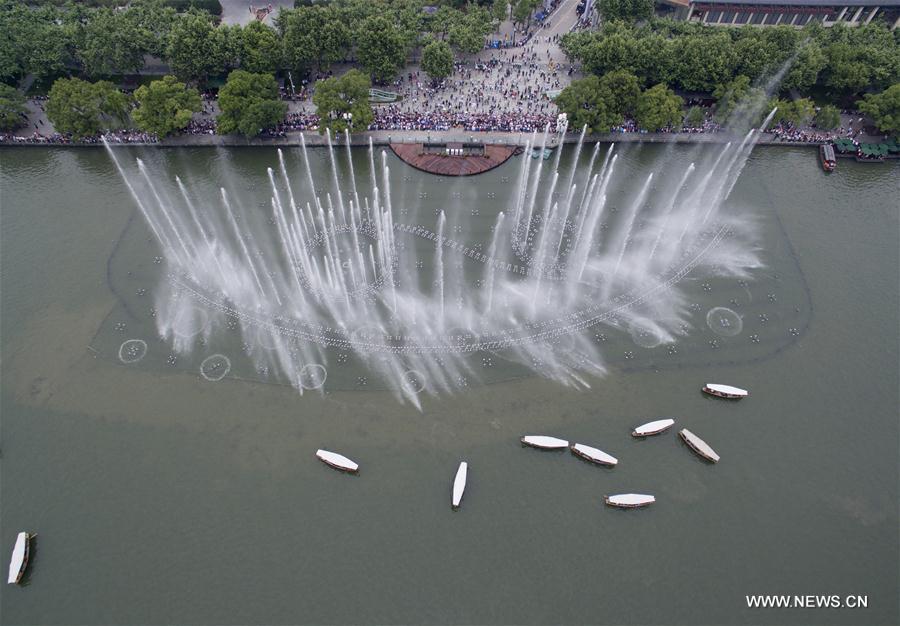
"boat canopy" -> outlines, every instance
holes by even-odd
[[[749,395],[749,391],[729,385],[719,384],[710,384],[709,382],[706,386],[711,390],[726,394],[740,396],[745,396]]]
[[[9,584],[14,584],[18,582],[25,559],[28,539],[28,532],[20,532],[17,536],[16,542],[13,549],[9,568],[8,581]]]
[[[632,506],[638,506],[648,504],[655,502],[655,497],[651,495],[630,493],[628,494],[621,494],[609,496],[607,498],[608,502],[615,505]]]

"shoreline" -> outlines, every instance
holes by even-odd
[[[350,136],[350,145],[356,147],[368,147],[370,138],[373,145],[386,146],[393,144],[414,143],[471,142],[500,145],[525,146],[534,134],[522,132],[481,131],[368,131]],[[170,148],[175,147],[247,147],[292,146],[323,147],[328,145],[327,138],[316,131],[292,131],[281,137],[264,137],[246,138],[236,135],[180,135],[166,138],[157,142],[109,142],[110,147],[125,146]],[[668,143],[691,144],[723,144],[731,141],[742,140],[743,136],[725,132],[711,133],[613,133],[585,135],[583,143]],[[98,142],[39,142],[0,140],[0,146],[35,147],[57,146],[72,147],[102,148],[105,144]],[[814,141],[784,141],[763,136],[755,145],[790,147],[802,147],[817,146],[824,142]],[[578,142],[579,134],[567,134],[561,141],[554,135],[548,136],[547,147],[554,148],[562,144],[573,144]],[[333,140],[332,145],[345,145],[344,140]]]

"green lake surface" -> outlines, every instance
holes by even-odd
[[[168,365],[170,350],[154,333],[155,247],[108,155],[103,149],[1,148],[0,161],[0,546],[6,559],[19,530],[39,533],[25,585],[0,588],[1,624],[898,624],[898,329],[900,325],[900,167],[840,161],[834,174],[824,175],[811,148],[756,148],[728,203],[759,223],[760,268],[745,285],[721,284],[706,275],[688,276],[684,287],[698,309],[693,331],[672,346],[646,346],[615,329],[597,341],[609,371],[582,391],[499,366],[457,393],[423,397],[421,412],[377,384],[359,385],[360,373],[331,360],[326,393],[304,393],[240,370],[216,383],[198,375],[203,348]],[[445,196],[482,207],[460,222],[460,235],[482,240],[503,201],[498,198],[518,172],[517,158],[481,177],[450,180],[415,171],[389,156],[398,205],[419,207],[408,219],[434,228],[433,207]],[[148,150],[143,158],[200,183],[222,175],[222,159],[246,195],[265,199],[265,168],[278,162],[272,148]],[[748,609],[744,597],[751,594],[865,595],[866,609]],[[672,416],[711,443],[723,460],[711,466],[691,454],[674,434],[636,441],[629,430],[659,416]],[[569,455],[521,448],[522,434],[552,434],[598,446],[621,461],[615,469],[590,466]],[[663,160],[683,162],[688,147],[629,147],[622,161],[637,175]],[[744,319],[740,335],[720,337],[702,322],[707,309],[728,306]],[[322,465],[313,454],[320,447],[341,451],[361,464],[360,476],[343,475]],[[604,507],[603,495],[633,491],[657,496],[649,509],[625,511]],[[730,383],[752,390],[740,403],[712,399],[699,392],[704,382]],[[460,511],[449,509],[450,483],[460,459],[469,462],[469,485]],[[118,345],[136,336],[149,344],[146,360],[128,366],[115,357]],[[316,173],[324,172],[325,156],[316,153]]]

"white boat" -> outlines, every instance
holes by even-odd
[[[651,495],[630,493],[628,494],[620,494],[608,496],[604,498],[607,505],[622,508],[635,508],[647,506],[655,502],[655,497]]]
[[[610,466],[615,466],[618,462],[616,458],[598,449],[582,444],[577,443],[570,446],[571,451],[578,456],[594,463]]]
[[[340,454],[320,449],[316,451],[316,456],[326,464],[336,469],[354,473],[358,472],[358,464],[344,456]]]
[[[20,532],[17,536],[16,542],[13,548],[8,577],[8,584],[19,584],[28,564],[30,552],[30,542],[33,536],[26,532]]]
[[[749,395],[749,391],[729,385],[708,383],[702,388],[702,392],[718,397],[732,399],[740,399]]]
[[[632,432],[632,437],[645,437],[655,435],[665,431],[675,424],[675,420],[670,418],[653,421],[636,427]]]
[[[454,481],[452,491],[452,507],[455,509],[459,507],[465,490],[467,479],[467,462],[461,462],[458,468]]]
[[[563,449],[569,447],[569,442],[565,440],[549,436],[523,436],[521,439],[521,444],[529,446],[544,449]]]
[[[693,451],[703,458],[714,463],[718,462],[720,458],[718,454],[703,440],[687,429],[682,429],[678,434]]]

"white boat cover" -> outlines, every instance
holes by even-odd
[[[461,462],[459,466],[454,480],[452,494],[452,506],[457,507],[459,506],[465,490],[467,478],[467,462]]]
[[[626,506],[639,506],[651,504],[655,502],[655,497],[651,495],[630,493],[628,494],[620,494],[607,496],[607,499],[610,504]]]
[[[618,461],[616,458],[598,449],[582,444],[575,443],[571,448],[592,460],[599,463],[610,465],[616,465]]]
[[[663,419],[650,422],[639,426],[634,429],[633,434],[640,436],[657,433],[670,427],[676,423],[674,419],[668,418],[670,419]]]
[[[28,540],[28,533],[24,532],[20,532],[17,536],[16,542],[13,549],[9,568],[8,583],[15,584],[19,575],[25,556],[26,544]]]
[[[705,386],[711,390],[726,394],[744,397],[749,395],[749,391],[729,385],[719,384],[711,384],[709,383]]]
[[[569,446],[569,442],[555,437],[547,436],[522,436],[521,442],[528,445],[536,447],[552,449],[562,448],[566,448]]]
[[[686,440],[703,456],[714,462],[718,462],[720,458],[718,454],[703,440],[687,429],[682,429],[680,432],[681,436]]]
[[[358,470],[358,464],[344,456],[336,453],[320,449],[316,451],[316,456],[328,464],[333,465],[345,470],[354,472]]]

